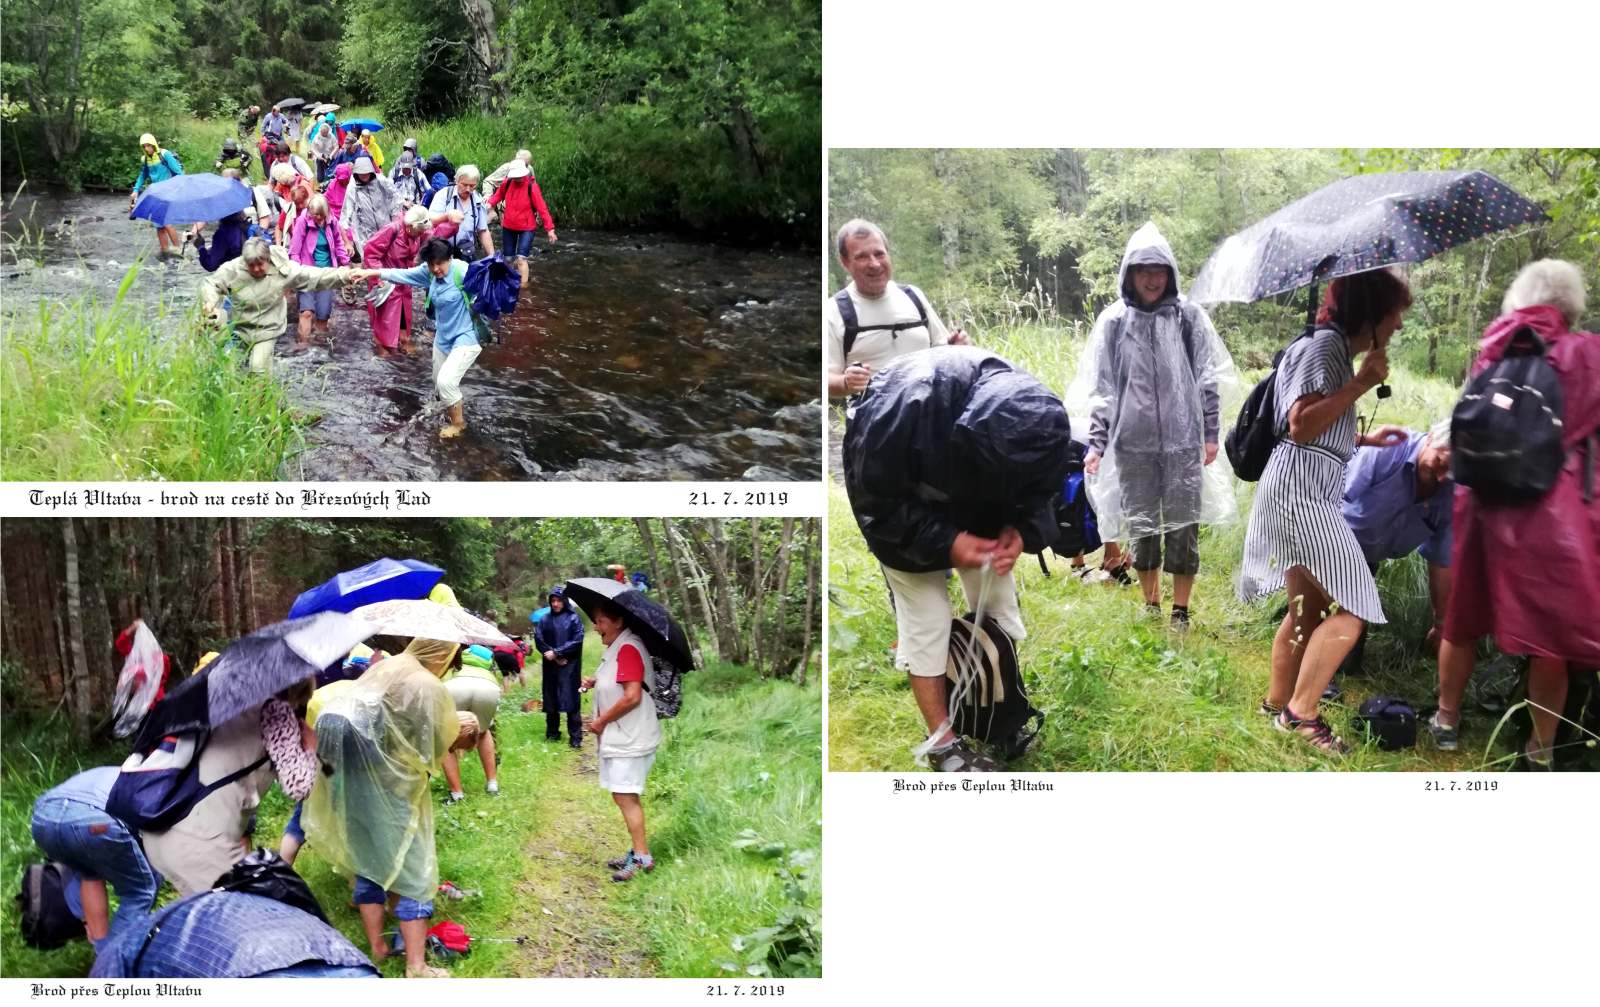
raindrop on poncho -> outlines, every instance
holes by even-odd
[[[1220,424],[1224,399],[1236,398],[1239,382],[1231,357],[1203,308],[1182,296],[1176,257],[1154,223],[1146,223],[1129,240],[1118,273],[1118,299],[1099,314],[1066,399],[1071,411],[1090,413],[1089,448],[1102,454],[1098,474],[1086,478],[1103,539],[1125,540],[1159,534],[1194,524],[1227,524],[1238,517],[1230,473],[1223,451],[1209,467],[1203,463],[1206,443],[1221,444]],[[1145,305],[1132,286],[1133,265],[1164,265],[1169,271],[1168,289],[1153,305]]]
[[[318,757],[331,772],[320,775],[304,808],[308,840],[336,867],[374,881],[388,891],[419,900],[432,899],[438,884],[433,807],[428,782],[461,729],[453,701],[436,674],[409,651],[374,664],[364,675],[323,696],[315,715]]]

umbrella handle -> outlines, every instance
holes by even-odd
[[[1392,389],[1386,383],[1378,385],[1376,391],[1378,399],[1386,399],[1392,396]]]

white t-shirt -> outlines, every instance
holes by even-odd
[[[836,302],[831,296],[824,304],[824,317],[827,328],[826,363],[829,374],[841,374],[850,363],[865,363],[876,372],[900,355],[948,344],[950,333],[921,289],[912,286],[927,312],[928,323],[895,332],[881,329],[858,332],[846,361],[843,347],[844,322]],[[891,280],[883,296],[870,299],[859,293],[853,280],[845,289],[855,307],[858,325],[862,327],[919,321],[920,316],[916,306],[899,285]]]
[[[634,675],[642,674],[641,682],[645,685],[651,684],[652,664],[649,653],[642,640],[633,632],[625,629],[605,650],[595,676],[596,680],[594,705],[597,714],[603,714],[623,699],[626,685],[618,681],[619,669],[631,668]],[[599,755],[605,758],[625,758],[646,756],[654,753],[661,741],[661,732],[654,703],[648,691],[643,691],[639,705],[616,720],[607,722],[600,736]],[[624,661],[619,661],[623,648],[631,648],[636,652]],[[624,682],[632,678],[627,670],[623,670]]]

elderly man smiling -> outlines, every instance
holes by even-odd
[[[967,344],[969,338],[961,329],[950,331],[931,307],[925,294],[913,285],[891,283],[894,274],[885,236],[875,223],[853,218],[838,231],[836,246],[840,264],[851,275],[851,282],[824,305],[824,314],[828,329],[827,358],[829,397],[842,398],[863,390],[872,376],[897,356],[934,346]]]

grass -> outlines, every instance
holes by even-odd
[[[1055,577],[1044,578],[1034,557],[1025,555],[1016,567],[1026,639],[1018,650],[1033,703],[1047,713],[1046,729],[1025,758],[1012,765],[1018,770],[1461,770],[1482,768],[1512,752],[1509,727],[1489,746],[1500,717],[1477,709],[1470,689],[1459,752],[1439,753],[1425,737],[1411,750],[1384,753],[1368,743],[1341,760],[1325,757],[1297,739],[1278,732],[1254,710],[1268,683],[1270,645],[1283,595],[1254,606],[1238,601],[1234,588],[1255,484],[1236,482],[1237,523],[1201,529],[1201,565],[1191,604],[1195,627],[1186,635],[1171,634],[1165,621],[1146,621],[1138,589],[1087,584],[1065,575],[1067,560],[1049,557]],[[912,770],[911,749],[926,733],[903,674],[891,668],[895,628],[879,566],[864,545],[842,486],[835,480],[829,490],[830,546],[830,769],[835,770]],[[1363,699],[1376,694],[1397,695],[1420,707],[1434,702],[1437,665],[1416,646],[1431,623],[1424,561],[1414,556],[1384,564],[1377,581],[1389,624],[1372,630],[1366,652],[1367,676],[1345,680],[1343,702],[1324,707],[1335,730],[1354,743],[1350,717]],[[980,342],[1035,374],[1061,394],[1074,371],[1083,327],[1022,325],[982,332]],[[1455,387],[1396,367],[1390,370],[1394,396],[1378,405],[1377,423],[1397,423],[1421,430],[1448,413]],[[1246,375],[1232,402],[1223,402],[1229,418],[1261,370]],[[1487,686],[1497,675],[1481,659],[1474,687]],[[1164,577],[1165,601],[1170,605],[1170,578]]]
[[[543,740],[544,715],[520,712],[521,701],[539,695],[537,683],[514,689],[503,698],[495,730],[502,758],[499,797],[484,796],[481,766],[474,754],[461,759],[466,802],[436,809],[436,841],[441,877],[477,893],[459,901],[437,900],[435,920],[455,919],[475,938],[471,955],[447,965],[455,976],[597,975],[707,977],[727,974],[725,964],[746,973],[753,960],[734,949],[742,937],[772,925],[792,904],[779,868],[796,851],[809,861],[820,848],[820,689],[761,679],[746,668],[719,664],[687,676],[685,703],[678,718],[663,723],[665,735],[644,800],[656,871],[625,885],[612,884],[601,864],[628,844],[620,813],[595,781],[592,741],[581,754]],[[38,794],[83,768],[119,761],[121,748],[83,749],[66,741],[60,720],[8,716],[0,800],[0,839],[6,884],[14,884],[27,860],[38,858],[28,831],[32,805]],[[86,941],[42,953],[20,943],[15,906],[7,900],[0,938],[0,971],[9,976],[83,976],[92,962]],[[310,844],[295,862],[335,926],[365,951],[359,916],[348,904],[349,885]],[[256,845],[276,846],[293,805],[275,786],[259,806]],[[746,829],[783,844],[782,859],[734,847]],[[814,912],[821,889],[813,872],[805,880],[805,898]],[[600,640],[586,637],[585,669],[597,666]],[[383,963],[385,977],[403,973],[398,959]],[[446,795],[441,776],[432,784],[435,802]]]
[[[190,317],[126,303],[123,297],[140,267],[132,266],[112,304],[83,299],[69,305],[40,302],[32,313],[5,317],[6,352],[0,367],[0,396],[7,404],[0,416],[0,468],[9,480],[257,480],[274,478],[285,461],[304,448],[301,431],[281,384],[246,372],[241,353],[196,326]]]

